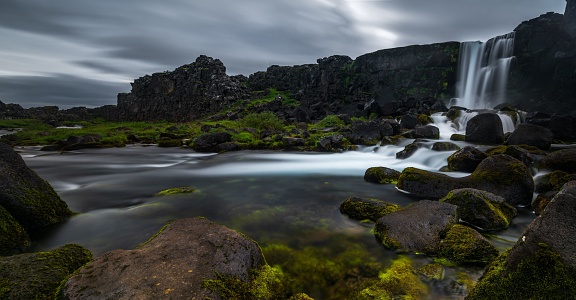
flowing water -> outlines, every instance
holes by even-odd
[[[366,147],[359,150],[333,154],[253,151],[244,151],[219,154],[200,154],[187,149],[133,146],[113,149],[91,149],[69,152],[42,152],[30,147],[17,149],[30,167],[51,184],[72,210],[80,213],[62,224],[53,227],[33,237],[33,250],[38,251],[51,249],[67,243],[76,243],[85,246],[96,256],[114,249],[133,249],[153,235],[166,223],[180,218],[202,216],[245,233],[263,246],[275,243],[287,244],[296,249],[311,247],[322,249],[333,249],[331,253],[337,253],[349,245],[366,249],[372,261],[388,263],[399,255],[379,245],[371,232],[372,224],[350,220],[339,212],[339,205],[349,196],[373,197],[403,206],[414,203],[415,199],[396,190],[393,185],[381,185],[365,182],[362,177],[367,167],[386,166],[400,171],[409,166],[435,171],[445,164],[450,152],[437,152],[424,148],[406,160],[395,160],[395,153],[404,148],[401,146]],[[530,211],[522,210],[509,229],[491,234],[489,238],[502,251],[512,245],[534,217]],[[456,291],[432,286],[431,299],[449,299],[463,296]],[[194,193],[169,196],[155,196],[162,190],[182,186],[191,186],[197,189]],[[465,269],[473,278],[477,278],[483,268],[475,266]],[[421,265],[431,261],[422,255],[411,255],[416,264]],[[329,298],[321,290],[308,292],[317,299]],[[452,176],[462,176],[467,174],[457,173]],[[457,272],[457,267],[448,272]]]

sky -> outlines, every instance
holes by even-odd
[[[96,107],[115,103],[118,92],[130,92],[130,82],[144,75],[174,69],[179,66],[193,62],[201,54],[222,60],[229,75],[243,74],[247,76],[258,71],[264,71],[269,65],[294,65],[316,63],[316,59],[336,55],[347,55],[352,58],[381,49],[449,41],[485,41],[492,37],[510,32],[522,22],[550,11],[564,13],[566,0],[162,0],[102,0],[94,1],[72,0],[3,0],[0,4],[0,101],[30,107],[56,105],[63,109],[77,106]]]

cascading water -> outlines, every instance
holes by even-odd
[[[477,42],[465,42],[461,44],[458,66],[458,81],[456,93],[457,98],[455,104],[470,109],[481,109],[492,108],[497,105],[503,103],[505,99],[505,91],[511,62],[513,58],[514,40],[514,32],[508,34],[496,37],[491,39],[485,43]]]

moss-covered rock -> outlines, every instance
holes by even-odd
[[[400,209],[399,205],[387,203],[383,201],[377,199],[369,198],[362,198],[353,196],[346,199],[340,206],[340,212],[349,216],[350,218],[358,220],[368,220],[375,221],[384,216],[388,214],[396,211]]]
[[[445,274],[443,265],[439,263],[431,263],[423,266],[417,269],[418,274],[422,277],[424,281],[438,281],[443,279]]]
[[[450,136],[450,140],[455,141],[464,141],[466,140],[466,136],[462,134],[453,134]]]
[[[536,216],[540,215],[553,198],[559,192],[557,191],[550,191],[548,192],[542,193],[537,196],[533,201],[531,205],[532,208]]]
[[[468,176],[459,178],[450,177],[444,174],[426,171],[410,167],[403,170],[398,182],[397,187],[402,190],[424,198],[440,199],[447,195],[449,191],[461,188],[473,188],[487,191],[505,198],[508,203],[512,205],[528,205],[531,203],[534,189],[534,182],[530,170],[521,162],[507,155],[493,155],[483,160],[472,174]]]
[[[576,173],[576,149],[564,149],[562,150],[554,151],[541,160],[539,166],[539,170],[546,170],[551,171],[558,170],[563,171],[569,173]]]
[[[166,138],[158,140],[158,147],[178,147],[182,146],[182,139],[173,139]]]
[[[0,143],[0,183],[0,206],[2,206],[29,232],[53,224],[61,222],[70,217],[72,213],[65,202],[61,200],[52,187],[27,166],[19,154],[14,151],[10,146]]]
[[[551,191],[560,191],[564,184],[570,181],[576,180],[576,174],[572,174],[562,171],[558,170],[547,174],[539,176],[535,178],[535,192],[539,193],[543,193]]]
[[[267,265],[265,265],[258,269],[252,270],[248,281],[242,280],[234,276],[224,276],[220,274],[216,274],[217,279],[208,279],[203,282],[204,287],[215,292],[223,299],[247,299],[262,300],[283,299],[285,295],[282,272],[278,269],[273,268]]]
[[[155,194],[157,196],[161,196],[172,195],[181,194],[192,193],[196,191],[197,191],[197,189],[193,187],[178,187],[176,188],[172,188],[161,191]]]
[[[473,143],[486,144],[490,145],[495,144],[502,144],[504,141],[504,135],[501,118],[495,113],[480,113],[470,119],[467,123],[465,141]]]
[[[475,230],[469,227],[457,224],[456,224],[446,233],[446,237],[443,239],[438,248],[437,256],[456,263],[476,263],[489,262],[495,259],[499,253],[497,249],[485,238]]]
[[[365,170],[364,180],[368,182],[383,184],[396,184],[399,177],[401,173],[393,169],[388,168],[384,167],[372,167]]]
[[[447,158],[448,168],[453,171],[468,172],[473,172],[476,168],[484,159],[488,157],[485,153],[474,147],[470,146],[465,146],[465,147],[455,152]]]
[[[379,275],[379,282],[359,292],[357,296],[353,299],[360,300],[394,299],[422,299],[428,292],[428,288],[420,279],[409,258],[402,256],[394,261],[388,270]]]
[[[0,256],[7,256],[24,252],[30,245],[31,243],[30,239],[26,231],[22,227],[10,214],[10,213],[1,206],[0,207]]]
[[[293,295],[287,300],[315,300],[306,294],[304,293],[303,293],[300,293]]]
[[[546,156],[545,152],[533,146],[523,145],[515,145],[509,146],[502,145],[493,147],[486,150],[485,152],[488,156],[499,154],[505,154],[515,158],[521,161],[528,167],[530,167],[536,158]]]
[[[455,151],[460,149],[461,148],[457,145],[451,142],[435,142],[432,146],[431,150],[436,151]]]
[[[48,252],[29,253],[0,258],[0,299],[28,300],[33,299],[55,299],[58,288],[63,280],[92,259],[91,253],[84,248],[78,245],[69,244]]]
[[[532,124],[526,123],[520,123],[517,127],[511,134],[507,139],[506,144],[511,145],[528,145],[536,147],[543,150],[549,150],[554,134],[547,128],[540,126]]]
[[[411,156],[418,150],[421,148],[426,147],[424,146],[426,145],[419,140],[415,140],[414,142],[405,146],[404,149],[396,153],[396,158],[399,159],[405,159]]]
[[[458,206],[458,213],[461,220],[483,230],[498,230],[507,228],[510,224],[512,219],[516,217],[517,211],[514,207],[507,203],[504,198],[493,194],[489,192],[473,189],[466,188],[450,191],[446,197],[439,200],[445,202]]]

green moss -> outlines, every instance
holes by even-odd
[[[320,128],[339,127],[344,126],[344,122],[336,115],[328,115],[318,122],[315,127]]]
[[[193,187],[179,187],[175,188],[172,188],[161,191],[155,194],[155,196],[161,196],[172,195],[181,194],[192,193],[197,191],[197,189]]]
[[[365,220],[367,219],[375,222],[375,221],[384,216],[396,211],[400,209],[399,205],[394,204],[390,204],[380,200],[371,198],[366,198],[366,199],[352,196],[345,200],[340,206],[340,212],[349,216],[350,218],[358,220]]]
[[[444,277],[444,267],[442,264],[438,263],[430,263],[432,264],[427,264],[417,270],[418,274],[419,274],[427,281],[435,280],[438,281],[443,279]]]
[[[434,122],[433,121],[431,117],[425,114],[421,114],[417,116],[417,117],[419,124],[424,125],[430,124]]]
[[[243,118],[240,122],[243,126],[257,129],[261,131],[264,130],[282,130],[284,126],[282,121],[272,112],[263,112],[261,113],[253,113],[248,115]]]
[[[420,279],[409,258],[403,256],[393,261],[393,262],[389,269],[385,272],[379,275],[379,282],[361,291],[355,299],[361,300],[378,299],[400,299],[411,300],[422,299],[428,292],[428,288]]]
[[[244,281],[234,276],[227,276],[220,274],[216,274],[216,279],[206,280],[202,283],[203,287],[211,290],[215,292],[223,299],[253,300],[276,299],[285,299],[286,295],[283,284],[283,274],[279,269],[273,268],[265,264],[264,266],[251,272],[249,281]]]
[[[524,258],[515,266],[509,265],[507,259],[510,254],[510,250],[502,254],[487,267],[482,277],[476,286],[471,292],[466,299],[472,300],[481,299],[573,299],[576,294],[576,270],[565,265],[562,261],[560,255],[551,250],[546,244],[540,243],[537,247],[534,252]]]
[[[9,212],[0,205],[0,256],[6,256],[15,254],[20,253],[26,250],[31,244],[30,239],[27,233],[24,229]]]
[[[371,182],[382,184],[397,184],[399,177],[401,173],[397,171],[390,169],[382,167],[372,167],[367,169],[364,175],[364,180]]]
[[[439,246],[437,255],[456,263],[479,263],[492,261],[499,253],[497,249],[472,228],[457,224],[449,230]]]

